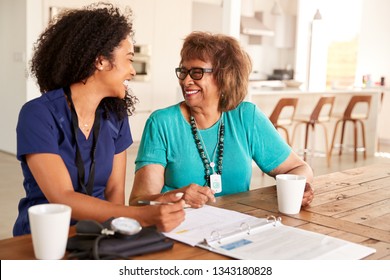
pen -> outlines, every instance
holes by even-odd
[[[169,203],[165,202],[154,201],[144,200],[140,200],[136,202],[141,205],[173,205],[173,203],[167,202]]]

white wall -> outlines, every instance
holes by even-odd
[[[192,18],[192,29],[196,31],[207,31],[215,33],[219,33],[222,32],[222,21],[223,11],[221,5],[216,4],[212,4],[201,2],[194,2],[192,5],[192,14],[194,15]]]
[[[372,78],[376,81],[382,76],[386,76],[389,86],[390,84],[390,38],[389,34],[390,22],[390,1],[386,0],[363,0],[362,17],[362,22],[360,30],[357,76],[360,82],[360,77],[365,74],[371,74]]]
[[[382,75],[385,77],[387,87],[390,87],[390,35],[389,37],[390,19],[389,15],[390,11],[390,1],[386,0],[363,0],[362,17],[362,23],[360,32],[357,73],[357,78],[361,77],[365,74],[371,74],[374,81],[378,81]],[[388,121],[390,118],[390,89],[385,94],[380,114],[379,129],[379,140],[390,144],[390,131],[388,127]],[[370,112],[376,114],[379,112]]]
[[[33,54],[33,45],[42,31],[45,23],[43,16],[43,3],[40,1],[26,1],[26,20],[27,18],[26,27],[26,47],[25,45],[26,52],[26,56],[27,60],[26,63],[26,67],[28,67],[29,60],[30,60]],[[35,80],[29,75],[27,79],[26,100],[30,100],[41,95]]]
[[[26,78],[25,74],[26,66],[26,0],[0,0],[0,52],[2,55],[2,60],[0,70],[0,126],[1,130],[0,149],[10,153],[15,153],[16,149],[16,134],[15,132],[18,114],[20,108],[26,100]]]

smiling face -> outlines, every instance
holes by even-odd
[[[213,73],[203,73],[203,77],[199,80],[195,80],[188,74],[184,80],[179,80],[179,83],[182,89],[183,96],[186,103],[190,108],[198,108],[202,109],[218,107],[219,99],[219,90],[213,75]],[[213,68],[211,62],[205,62],[201,60],[196,59],[194,60],[183,61],[180,68],[184,68],[188,71],[193,68]]]
[[[129,83],[136,74],[136,72],[132,64],[132,60],[134,55],[134,47],[129,38],[121,41],[118,47],[112,52],[113,58],[111,63],[106,59],[99,60],[96,67],[98,72],[100,81],[104,88],[105,88],[104,92],[107,92],[109,97],[114,97],[122,99],[125,97],[126,90],[128,90]]]

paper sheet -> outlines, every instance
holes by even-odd
[[[187,208],[185,221],[180,225],[168,233],[163,233],[168,237],[190,245],[195,246],[206,238],[210,237],[213,234],[227,234],[240,228],[243,223],[249,223],[258,221],[258,218],[235,211],[228,210],[206,205],[201,208],[195,209],[191,208]]]
[[[210,250],[239,259],[254,259],[263,260],[267,259],[278,260],[302,260],[319,259],[323,260],[330,259],[347,260],[363,258],[375,252],[375,249],[325,235],[287,226],[277,223],[276,226],[269,224],[258,230],[252,231],[250,235],[243,235],[239,238],[234,238],[226,239],[221,242],[216,241],[209,244],[212,248]]]

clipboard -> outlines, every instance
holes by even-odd
[[[328,260],[354,260],[361,259],[376,252],[376,249],[330,236],[309,231],[289,226],[283,225],[281,218],[271,216],[267,218],[258,218],[234,211],[206,205],[198,209],[186,209],[186,220],[175,229],[168,233],[163,233],[168,237],[184,243],[237,259],[258,260],[309,260],[313,259]]]

